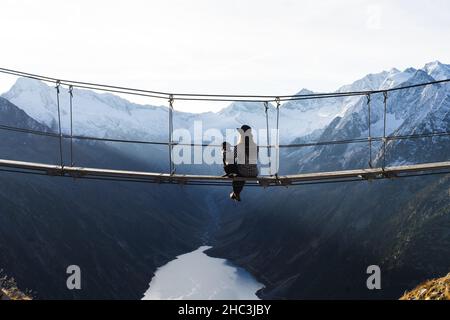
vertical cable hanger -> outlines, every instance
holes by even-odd
[[[266,128],[267,132],[266,137],[267,153],[269,162],[269,175],[272,176],[271,159],[271,148],[269,134],[269,124],[268,113],[269,105],[268,101],[265,101],[264,104],[266,120]]]
[[[387,100],[388,96],[387,91],[384,91],[383,94],[384,112],[384,116],[383,135],[383,159],[382,168],[384,172],[384,170],[386,166],[386,142],[387,144],[386,133],[387,115]]]
[[[169,170],[171,176],[175,173],[175,169],[172,158],[173,144],[173,104],[174,100],[173,95],[170,95],[169,102],[169,129],[168,127],[169,133]]]
[[[279,162],[279,138],[280,140],[279,133],[279,125],[280,109],[280,105],[281,105],[279,96],[275,99],[276,107],[276,151],[276,171],[275,175],[278,180]]]
[[[62,133],[61,118],[60,101],[59,97],[60,93],[60,80],[58,80],[57,79],[55,88],[56,90],[56,98],[57,106],[58,120],[58,124],[59,144],[60,162],[61,170],[65,169],[64,168],[63,155],[63,143],[62,138],[63,140]],[[61,171],[62,176],[63,175],[63,171]]]
[[[369,155],[369,160],[368,164],[370,168],[373,168],[372,161],[372,145],[371,126],[371,95],[369,94],[367,94],[367,98],[368,116],[368,137]]]
[[[69,87],[70,111],[70,162],[72,167],[74,166],[73,149],[73,87],[71,84]]]

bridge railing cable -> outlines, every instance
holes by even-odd
[[[362,143],[368,142],[369,138],[353,138],[355,139],[332,140],[302,143],[297,143],[273,145],[260,145],[259,148],[300,148],[320,146],[345,144]],[[154,145],[169,146],[169,142],[125,139],[106,138],[90,136],[63,134],[61,136],[65,139],[82,140],[118,143],[143,144]],[[450,131],[437,131],[435,132],[431,132],[412,134],[407,134],[386,136],[386,141],[428,138],[450,136]],[[18,132],[28,134],[45,136],[59,139],[60,136],[58,133],[18,127],[5,125],[0,125],[0,130]],[[173,146],[202,147],[214,147],[221,148],[222,144],[194,143],[183,143],[173,142]],[[383,142],[383,136],[372,136],[372,142]]]
[[[58,81],[63,85],[86,89],[97,90],[108,92],[134,95],[150,97],[166,100],[172,98],[178,100],[201,101],[217,101],[232,102],[236,101],[249,102],[265,102],[263,101],[276,102],[278,98],[282,102],[289,101],[315,99],[344,97],[357,96],[395,91],[437,84],[450,82],[450,79],[437,80],[429,82],[378,90],[370,90],[326,93],[298,94],[290,95],[256,95],[234,94],[216,94],[194,93],[178,93],[139,89],[127,87],[102,84],[97,83],[68,80],[40,75],[4,68],[0,68],[0,73],[8,74],[20,77],[24,77],[41,81],[54,83]]]

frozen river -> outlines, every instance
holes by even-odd
[[[143,300],[176,299],[222,299],[226,300],[239,299],[258,299],[255,293],[264,286],[255,280],[248,272],[241,268],[234,266],[226,260],[207,256],[204,251],[211,247],[203,246],[196,250],[179,256],[158,269],[150,283],[149,288],[144,295]]]

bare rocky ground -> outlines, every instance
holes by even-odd
[[[450,273],[445,276],[437,279],[429,280],[421,284],[414,289],[410,291],[405,293],[399,300],[450,300]]]
[[[14,279],[1,274],[1,269],[0,272],[0,300],[32,300],[32,296],[31,293],[24,293],[18,288],[16,283]]]

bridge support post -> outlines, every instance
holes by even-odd
[[[370,168],[373,168],[372,161],[372,145],[371,126],[371,95],[369,94],[367,94],[367,98],[368,116],[368,138],[369,156],[369,161],[368,163]]]
[[[60,87],[61,83],[59,79],[58,81],[57,79],[55,88],[56,90],[56,102],[57,106],[58,126],[59,146],[60,165],[61,167],[61,175],[64,175],[64,168],[63,147],[63,138],[61,120],[60,99]]]
[[[175,171],[174,164],[172,159],[173,147],[173,104],[174,100],[173,95],[170,95],[169,102],[169,110],[168,108],[169,113],[169,117],[168,122],[169,120],[168,131],[169,129],[168,136],[169,157],[169,171],[170,175],[173,175]]]
[[[276,110],[277,114],[276,119],[276,140],[275,153],[276,157],[275,158],[276,162],[275,169],[275,175],[278,179],[279,168],[280,164],[279,161],[280,151],[279,153],[280,143],[279,144],[280,136],[279,131],[280,105],[281,105],[279,96],[275,100],[276,106]]]
[[[388,96],[387,95],[387,91],[384,91],[383,94],[384,114],[383,136],[383,152],[382,165],[383,171],[386,166],[386,147],[387,141],[386,136],[387,116],[387,100]]]

